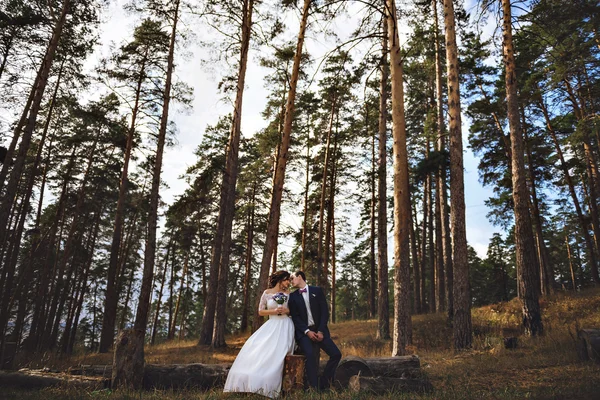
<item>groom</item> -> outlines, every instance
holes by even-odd
[[[328,388],[333,380],[334,374],[341,357],[341,352],[332,340],[327,325],[329,317],[328,307],[325,296],[321,288],[307,285],[304,271],[296,271],[291,277],[293,285],[299,289],[290,294],[288,306],[295,328],[295,338],[306,358],[306,374],[309,386],[317,390]],[[317,350],[322,348],[329,357],[320,385],[318,379]]]

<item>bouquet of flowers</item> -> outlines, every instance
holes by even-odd
[[[277,293],[273,296],[273,299],[277,304],[282,305],[287,301],[287,295],[281,292]]]

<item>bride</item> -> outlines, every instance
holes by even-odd
[[[246,341],[235,360],[228,374],[223,392],[252,392],[273,398],[277,397],[281,390],[283,369],[285,356],[292,353],[295,345],[293,336],[294,328],[287,305],[289,296],[290,274],[286,271],[278,271],[269,276],[269,288],[262,293],[258,313],[262,316],[269,316],[268,320]]]

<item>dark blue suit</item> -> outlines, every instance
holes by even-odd
[[[310,307],[314,323],[313,331],[323,332],[324,339],[320,342],[313,342],[305,333],[308,328],[308,315],[305,301],[302,295],[297,290],[290,294],[288,305],[289,310],[295,326],[295,335],[296,341],[306,356],[306,373],[308,382],[311,387],[316,388],[323,388],[329,385],[333,379],[337,366],[341,358],[341,353],[335,344],[331,339],[329,330],[327,325],[329,317],[329,311],[325,296],[321,288],[314,286],[308,286],[308,290]],[[324,373],[321,387],[318,384],[318,368],[316,355],[313,345],[320,347],[329,357]]]

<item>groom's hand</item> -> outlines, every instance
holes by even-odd
[[[313,341],[317,341],[318,340],[317,337],[318,337],[317,333],[316,333],[312,331],[308,331],[306,334],[309,338],[309,339]]]
[[[316,340],[320,342],[324,339],[324,336],[322,332],[317,332],[316,337],[317,337]]]

